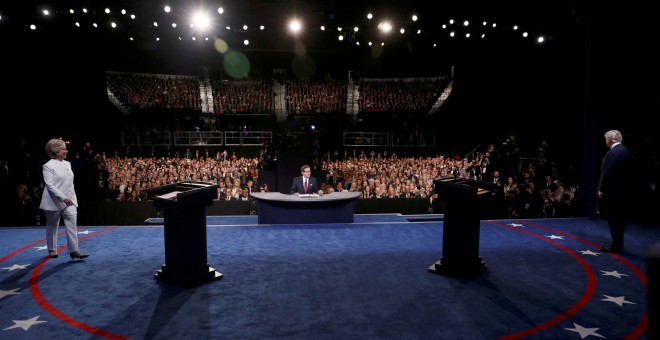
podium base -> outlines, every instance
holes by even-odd
[[[191,275],[183,275],[179,273],[175,273],[167,268],[166,265],[162,265],[161,269],[157,271],[154,277],[157,279],[167,282],[182,286],[189,287],[200,285],[206,283],[220,279],[223,277],[223,273],[218,272],[213,268],[209,266],[207,271]]]
[[[461,261],[461,263],[455,263],[451,264],[443,263],[443,259],[438,260],[428,268],[428,271],[431,272],[443,275],[459,277],[464,278],[468,278],[476,276],[486,271],[487,267],[484,261],[479,257],[470,263],[466,261]]]

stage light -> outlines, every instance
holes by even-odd
[[[289,29],[293,32],[296,33],[302,30],[302,26],[301,22],[296,19],[295,19],[291,21],[289,25]]]

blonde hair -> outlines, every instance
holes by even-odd
[[[60,139],[52,139],[47,142],[47,143],[45,147],[45,150],[47,154],[50,158],[56,158],[56,154],[62,149],[63,149],[67,146],[66,145],[64,141]]]
[[[617,130],[610,130],[605,133],[604,137],[609,139],[615,142],[622,142],[623,140],[623,138],[621,132]]]

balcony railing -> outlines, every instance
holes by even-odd
[[[343,136],[343,142],[344,146],[370,146],[379,147],[383,146],[402,147],[435,147],[435,134],[413,133],[391,133],[369,132],[345,132]]]
[[[273,131],[177,131],[175,132],[122,132],[122,146],[193,146],[197,145],[220,146],[255,146],[262,145],[266,142],[272,142]],[[413,133],[355,132],[344,132],[343,137],[343,146],[402,147],[435,147],[435,134]]]
[[[192,146],[197,145],[220,146],[238,146],[242,145],[249,146],[253,146],[262,145],[265,141],[272,142],[273,131],[177,131],[173,132],[162,132],[158,133],[148,132],[122,132],[122,146],[166,146],[170,145],[179,146]]]

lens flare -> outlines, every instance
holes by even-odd
[[[227,52],[229,48],[228,44],[222,39],[216,38],[214,41],[214,46],[217,51],[223,54]]]
[[[241,52],[237,51],[230,51],[225,54],[223,62],[224,69],[229,75],[236,79],[244,78],[248,76],[250,68],[250,63],[246,55]]]

